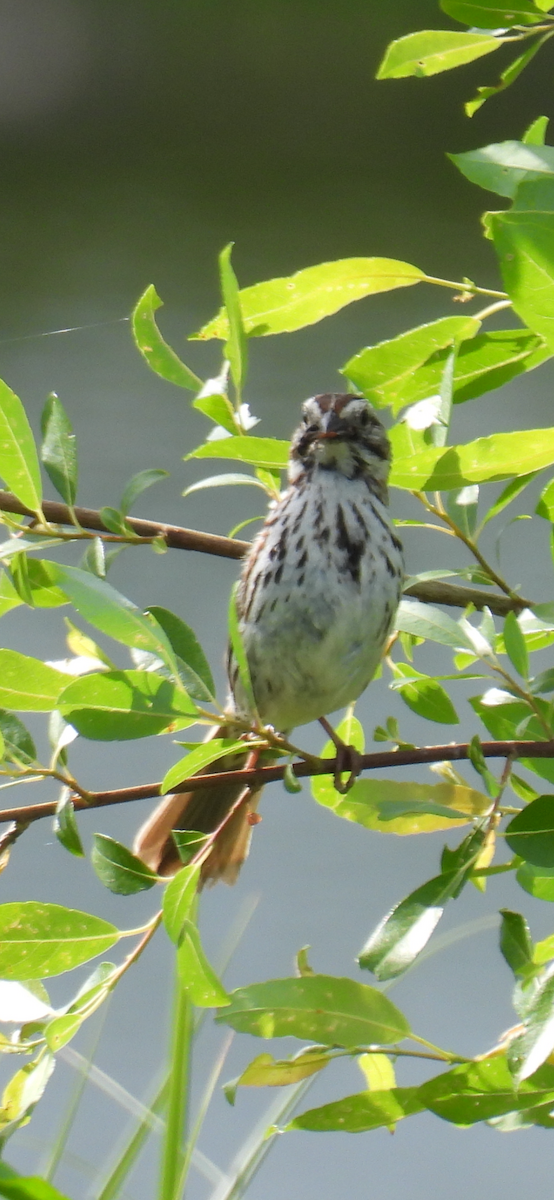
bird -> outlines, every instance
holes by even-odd
[[[317,719],[329,730],[325,717],[357,700],[374,676],[393,625],[403,584],[403,550],[389,513],[387,484],[391,460],[390,444],[384,426],[364,397],[350,393],[321,393],[304,402],[301,421],[291,441],[287,490],[271,505],[266,520],[246,556],[236,596],[236,609],[257,711],[262,723],[284,734]],[[172,875],[182,866],[171,833],[172,829],[188,829],[211,834],[222,825],[201,868],[201,883],[234,883],[248,852],[260,791],[229,783],[165,797],[138,832],[133,852],[160,875]],[[233,736],[233,717],[250,718],[248,694],[232,650],[228,656],[229,699],[227,723],[209,736]],[[219,760],[219,770],[240,769],[245,764],[246,752]]]

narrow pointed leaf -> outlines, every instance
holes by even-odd
[[[41,448],[41,458],[50,479],[59,494],[68,506],[73,506],[76,498],[78,474],[76,442],[71,423],[59,398],[52,392],[47,400],[42,413],[41,424],[43,440]]]
[[[167,381],[195,392],[202,387],[202,382],[181,360],[165,341],[161,335],[156,323],[154,313],[164,304],[151,284],[138,302],[132,315],[132,324],[135,341],[139,350],[152,370]]]
[[[177,951],[177,962],[179,974],[183,988],[187,991],[193,1004],[199,1007],[221,1007],[229,1005],[230,998],[207,959],[203,949],[197,927],[189,919],[185,918]]]
[[[416,456],[400,458],[394,461],[391,473],[391,484],[397,487],[429,491],[459,489],[469,484],[499,480],[526,475],[535,470],[539,470],[554,463],[554,427],[494,434],[463,445],[424,450]],[[553,285],[553,318],[554,323],[554,289]]]
[[[193,458],[226,458],[280,471],[288,465],[290,442],[245,435],[238,437],[231,437],[206,443],[186,455],[186,459]]]
[[[499,27],[510,27],[517,25],[538,23],[541,19],[541,15],[536,6],[531,0],[517,0],[511,5],[500,0],[441,0],[440,6],[443,11],[459,22],[482,29],[491,29]]]
[[[383,258],[349,258],[306,268],[289,277],[275,278],[241,290],[239,294],[243,323],[248,336],[256,336],[289,332],[317,322],[364,296],[416,284],[425,278],[424,273],[410,264],[401,261]],[[199,331],[197,338],[228,338],[228,327],[224,309],[217,316]]]
[[[529,1078],[538,1070],[554,1051],[554,977],[551,970],[544,981],[540,984],[537,992],[526,1009],[523,1031],[510,1043],[507,1053],[510,1066],[518,1083]]]
[[[150,606],[148,610],[154,618],[163,631],[178,659],[193,671],[203,684],[208,696],[215,696],[215,685],[208,661],[201,646],[192,629],[179,617],[171,611],[159,606]]]
[[[500,951],[513,972],[516,976],[524,972],[533,962],[533,945],[527,923],[521,914],[510,910],[502,909],[501,914],[502,921],[500,933]]]
[[[56,809],[54,820],[54,832],[60,843],[72,854],[78,857],[84,857],[85,854],[75,818],[74,807],[69,789],[64,788]]]
[[[174,943],[178,943],[182,935],[185,921],[189,917],[198,889],[200,863],[184,867],[170,880],[164,892],[163,903],[163,918],[165,927],[169,936]]]
[[[554,212],[544,212],[508,211],[489,215],[489,226],[499,260],[505,287],[518,314],[529,327],[545,338],[551,350],[554,349]]]
[[[248,345],[242,318],[240,296],[237,279],[231,264],[231,255],[234,243],[229,243],[219,255],[220,282],[227,320],[228,334],[225,349],[225,357],[230,364],[232,378],[238,393],[244,385],[246,379],[248,364]]]
[[[32,432],[24,409],[20,400],[5,382],[0,380],[0,476],[9,490],[27,507],[35,512],[40,512],[42,493],[39,462]]]
[[[361,952],[358,959],[360,967],[371,970],[380,981],[397,977],[410,967],[429,939],[442,915],[445,905],[457,892],[464,879],[464,869],[450,871],[432,879],[412,893],[395,907],[375,930]]]
[[[169,793],[185,779],[195,775],[211,763],[239,751],[244,751],[253,745],[250,741],[245,748],[245,743],[236,739],[214,738],[210,742],[201,744],[169,769],[164,778],[161,787],[161,794]],[[221,765],[220,770],[227,769]]]
[[[162,469],[146,469],[134,475],[126,485],[120,503],[120,511],[125,516],[127,515],[137,498],[148,488],[160,480],[169,476],[169,472]]]

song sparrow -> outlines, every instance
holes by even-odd
[[[321,394],[304,402],[302,422],[293,436],[289,465],[289,488],[273,506],[246,559],[237,596],[237,609],[258,712],[263,722],[283,733],[346,706],[361,695],[377,668],[399,602],[403,571],[402,546],[392,527],[388,511],[387,481],[390,464],[390,446],[383,426],[364,398],[349,394]],[[166,875],[175,872],[180,864],[170,833],[173,828],[211,832],[218,828],[237,800],[241,788],[230,785],[174,795],[164,799],[137,835],[134,851],[153,868]],[[248,852],[252,813],[260,797],[250,792],[224,826],[202,868],[203,880],[234,882]],[[231,690],[230,721],[224,732],[232,731],[232,712],[247,715],[248,706],[233,657],[227,665]],[[245,756],[235,756],[210,769],[222,770],[242,767]]]

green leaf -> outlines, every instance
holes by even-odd
[[[289,1036],[314,1040],[319,1043],[348,1047],[374,1042],[387,1045],[394,1044],[411,1034],[405,1017],[387,997],[375,989],[347,978],[316,974],[297,978],[271,980],[241,988],[232,993],[230,1006],[216,1019],[237,1030],[266,1038]]]
[[[150,606],[148,611],[154,618],[163,631],[179,661],[178,664],[180,673],[187,688],[198,679],[204,688],[203,696],[194,698],[208,699],[215,696],[215,686],[209,664],[202,648],[192,629],[180,618],[172,612],[160,606]],[[184,678],[183,665],[188,669],[188,674]],[[195,694],[192,687],[190,687],[191,696]]]
[[[158,656],[178,678],[177,664],[168,639],[156,620],[142,612],[135,604],[120,593],[104,580],[78,568],[51,563],[51,568],[54,579],[78,612],[96,628],[122,643]]]
[[[210,477],[200,480],[186,488],[181,494],[185,497],[197,491],[216,487],[244,485],[253,485],[267,493],[267,489],[263,483],[254,476],[237,473],[227,473]]]
[[[85,853],[82,844],[75,817],[74,806],[69,789],[64,788],[57,804],[53,827],[55,835],[63,846],[72,854],[78,857],[84,857]]]
[[[505,832],[507,844],[513,852],[528,862],[539,867],[554,867],[554,795],[541,795],[522,810],[509,822]]]
[[[185,456],[185,460],[193,458],[226,458],[244,462],[257,466],[279,470],[286,468],[288,462],[290,443],[286,441],[245,435],[245,436],[225,438],[212,442],[205,443]]]
[[[551,479],[543,490],[534,511],[540,516],[551,522],[554,522],[554,479]]]
[[[517,141],[508,141],[489,145],[483,148],[459,154],[452,154],[448,156],[466,178],[485,189],[513,199],[520,185],[524,182],[554,176],[554,147],[530,145]]]
[[[391,913],[380,923],[363,948],[357,960],[361,968],[371,970],[380,981],[394,978],[405,972],[426,945],[441,917],[446,903],[457,894],[467,875],[468,868],[465,866],[459,869],[448,871],[432,879],[417,889],[392,909]]]
[[[511,481],[501,492],[497,498],[490,507],[481,524],[482,528],[508,506],[537,476],[540,472],[536,471]]]
[[[456,342],[472,338],[479,330],[481,322],[475,318],[459,317],[447,317],[418,327],[396,337],[366,348],[349,360],[341,370],[342,374],[354,383],[376,407],[390,406],[395,414],[413,399],[412,390],[414,372],[439,351],[450,347]],[[441,379],[437,376],[437,389]]]
[[[125,846],[109,836],[101,834],[94,834],[94,844],[91,856],[91,863],[99,879],[112,892],[122,895],[130,895],[137,892],[150,889],[157,882],[158,876],[142,860],[138,858]]]
[[[489,226],[499,260],[505,286],[516,312],[529,327],[545,338],[550,348],[554,349],[554,212],[533,212],[509,211],[489,215]]]
[[[472,61],[495,50],[506,40],[486,32],[467,33],[455,31],[435,30],[422,30],[394,41],[388,46],[377,73],[376,79],[397,78],[409,76],[423,77],[433,75]]]
[[[57,706],[67,722],[83,736],[93,740],[110,741],[135,739],[186,727],[195,720],[197,710],[187,694],[169,681],[150,671],[129,670],[95,673],[74,679],[58,697]]]
[[[531,0],[516,0],[512,5],[494,0],[440,0],[440,6],[443,11],[459,22],[482,29],[495,29],[499,27],[510,27],[525,24],[535,24],[541,19],[541,15],[536,6]]]
[[[171,834],[179,855],[182,865],[189,865],[197,856],[202,848],[207,845],[210,839],[210,835],[193,830],[187,830],[173,829]]]
[[[428,491],[457,489],[470,484],[523,476],[550,465],[554,462],[554,427],[494,434],[462,445],[445,448],[435,447],[423,451],[415,457],[400,459],[393,462],[390,483],[396,487]],[[553,317],[554,313],[554,292],[553,288]]]
[[[528,679],[529,673],[529,661],[526,643],[515,613],[511,612],[505,617],[504,628],[504,645],[510,661],[517,671],[524,679]]]
[[[162,906],[164,924],[168,935],[174,943],[178,943],[183,932],[184,922],[189,916],[198,891],[198,886],[200,870],[200,863],[184,867],[173,877],[165,888]]]
[[[534,120],[524,133],[522,140],[526,145],[544,145],[549,122],[549,117],[545,116],[540,116]]]
[[[179,358],[161,336],[155,320],[154,314],[163,304],[154,287],[150,285],[139,300],[132,315],[133,334],[137,347],[152,370],[167,381],[195,392],[202,387],[202,382]]]
[[[15,607],[19,606],[22,602],[19,595],[6,571],[0,571],[0,617]]]
[[[491,800],[482,793],[469,787],[450,783],[433,784],[381,779],[358,779],[345,797],[335,790],[332,776],[312,777],[312,793],[317,802],[332,809],[336,816],[353,821],[368,829],[400,835],[412,835],[457,827],[491,810]]]
[[[406,1087],[380,1091],[364,1091],[307,1111],[293,1118],[285,1127],[285,1131],[294,1130],[307,1130],[321,1132],[336,1131],[355,1133],[364,1132],[383,1127],[389,1128],[394,1127],[399,1120],[422,1111],[425,1106],[419,1101],[418,1087]]]
[[[541,364],[552,354],[542,338],[528,329],[492,330],[476,336],[466,335],[466,340],[460,342],[454,367],[453,388],[453,403],[460,404],[476,398],[505,384],[517,376]],[[438,394],[449,348],[438,349],[408,373],[403,373],[401,361],[397,379],[393,372],[389,379],[379,380],[373,353],[389,347],[392,352],[396,342],[399,352],[404,338],[407,339],[406,360],[409,353],[410,333],[362,351],[348,362],[342,371],[378,408],[389,404],[395,413],[405,406]],[[461,318],[447,318],[449,322]]]
[[[256,1057],[245,1070],[231,1085],[227,1084],[225,1088],[227,1099],[232,1088],[233,1101],[237,1086],[263,1087],[287,1086],[318,1073],[328,1065],[331,1060],[325,1051],[317,1047],[310,1047],[301,1051],[291,1059],[277,1060],[270,1054],[264,1053]]]
[[[193,1004],[199,1007],[222,1007],[230,1004],[230,998],[206,957],[202,947],[197,927],[190,919],[184,918],[182,931],[177,950],[177,963],[179,974],[183,988],[188,993]]]
[[[444,724],[456,724],[460,722],[449,696],[442,686],[435,680],[417,671],[410,665],[401,663],[393,665],[395,681],[392,685],[393,690],[398,691],[407,706],[413,711],[425,719]]]
[[[0,708],[0,733],[3,743],[3,761],[14,763],[25,766],[36,761],[36,749],[32,738],[29,732],[17,716]]]
[[[55,1065],[55,1061],[50,1054],[41,1054],[33,1061],[28,1063],[10,1079],[2,1095],[0,1111],[0,1138],[2,1143],[20,1127],[28,1122],[35,1107],[42,1096]],[[0,1189],[4,1186],[0,1175]],[[21,1190],[18,1195],[26,1195]]]
[[[207,381],[200,393],[192,403],[192,407],[197,409],[212,420],[216,425],[220,426],[233,436],[237,436],[241,432],[233,406],[225,392],[209,390],[215,386],[221,388],[223,384],[221,379]]]
[[[0,381],[0,476],[4,481],[6,486],[26,507],[40,514],[42,493],[39,462],[32,432],[24,409],[20,400],[4,381]]]
[[[55,393],[51,393],[46,401],[41,418],[41,426],[43,441],[41,448],[41,459],[52,483],[66,504],[70,507],[74,505],[77,491],[78,469],[75,437],[71,423],[60,400]]]
[[[209,742],[201,744],[169,769],[162,782],[161,789],[161,795],[172,791],[185,779],[197,774],[211,763],[234,752],[240,751],[244,754],[246,749],[252,746],[251,741],[246,748],[245,743],[233,738],[214,738]]]
[[[533,1081],[525,1081],[517,1091],[505,1057],[495,1057],[457,1067],[424,1083],[419,1090],[419,1096],[424,1105],[441,1118],[459,1125],[469,1125],[490,1120],[505,1113],[528,1109],[541,1103],[551,1103],[554,1099],[554,1069],[542,1068]]]
[[[459,649],[464,648],[473,650],[473,646],[467,635],[453,619],[434,606],[410,599],[404,599],[400,604],[396,617],[395,626],[400,631]]]
[[[132,477],[126,485],[121,498],[120,505],[120,511],[125,517],[140,494],[148,488],[160,480],[169,476],[169,472],[162,469],[146,469],[132,476]]]
[[[518,869],[516,875],[517,881],[522,888],[531,895],[540,900],[554,902],[554,868],[538,867],[524,861]]]
[[[246,380],[248,365],[248,348],[241,310],[240,294],[237,279],[231,264],[231,255],[234,243],[229,243],[220,254],[219,259],[220,281],[227,322],[228,332],[225,348],[225,357],[229,361],[232,378],[238,394],[241,390]]]
[[[36,711],[49,711],[55,708],[59,695],[72,677],[57,670],[40,661],[8,649],[0,649],[0,703],[15,710]]]
[[[502,921],[500,932],[500,950],[508,965],[516,976],[526,973],[529,967],[533,962],[533,946],[528,925],[525,919],[521,914],[503,908],[500,912]]]
[[[65,1193],[63,1194],[55,1187],[45,1180],[37,1176],[23,1176],[19,1175],[4,1163],[0,1163],[0,1195],[9,1200],[69,1200]]]
[[[57,975],[70,970],[106,951],[119,939],[120,934],[115,926],[95,916],[55,904],[28,901],[0,904],[0,978],[25,980]]]
[[[424,273],[414,266],[401,261],[383,258],[350,258],[321,264],[304,269],[291,276],[272,279],[241,290],[239,294],[243,322],[246,333],[252,337],[293,331],[315,323],[335,313],[348,304],[369,295],[413,285],[425,278]],[[229,329],[223,308],[216,317],[200,330],[196,336],[201,339],[214,338],[227,339]]]
[[[498,84],[492,86],[478,87],[476,97],[464,105],[464,110],[467,116],[471,118],[489,98],[505,90],[514,83],[541,47],[549,38],[550,34],[546,33],[528,44],[524,52],[515,59],[501,72]],[[533,142],[531,138],[528,144],[541,144]]]
[[[548,975],[542,980],[525,1011],[524,1030],[512,1040],[507,1051],[508,1061],[518,1083],[529,1078],[538,1070],[549,1057],[554,1049],[554,976]]]

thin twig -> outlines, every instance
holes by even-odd
[[[126,521],[136,535],[148,539],[162,537],[169,548],[193,551],[236,560],[243,558],[250,548],[249,542],[165,523],[126,517]],[[406,588],[405,595],[423,602],[463,608],[471,603],[478,609],[488,606],[495,615],[504,616],[510,611],[519,612],[531,606],[533,602],[522,597],[499,596],[484,590],[436,581],[423,581]],[[43,501],[43,511],[46,519],[53,524],[74,526],[71,510],[61,502]],[[78,507],[73,510],[80,526],[86,529],[109,533],[97,510]],[[37,518],[34,514],[10,493],[0,490],[0,511]]]
[[[405,748],[389,751],[381,751],[360,756],[360,767],[362,771],[426,764],[443,761],[463,761],[470,757],[470,743],[453,743],[442,745]],[[182,780],[175,792],[193,791],[208,786],[223,786],[231,783],[258,788],[282,779],[286,768],[284,764],[199,775]],[[157,782],[132,787],[100,792],[87,792],[87,802],[77,796],[73,796],[75,811],[83,811],[161,796],[161,784]],[[554,739],[547,741],[492,741],[480,743],[483,755],[489,758],[505,757],[554,758]],[[0,811],[0,823],[13,821],[30,823],[42,818],[54,815],[58,802],[52,801]],[[292,770],[297,778],[334,774],[336,767],[336,758],[293,763]]]

